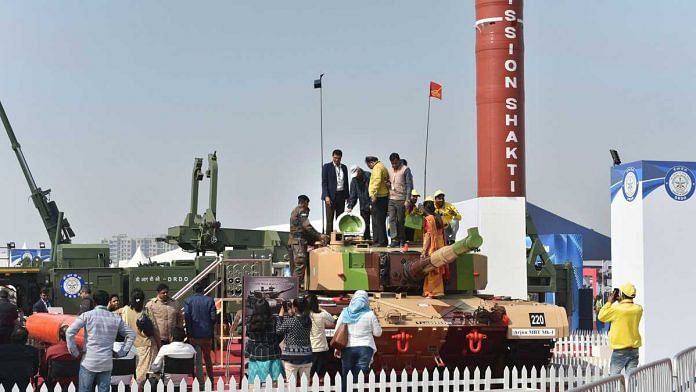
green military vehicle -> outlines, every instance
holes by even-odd
[[[0,268],[0,285],[14,290],[18,306],[28,315],[42,288],[49,288],[54,306],[63,308],[64,313],[76,313],[80,304],[79,292],[82,287],[103,290],[120,295],[123,302],[127,302],[129,291],[136,287],[143,289],[147,297],[154,297],[159,283],[167,283],[175,299],[181,299],[189,293],[194,283],[211,276],[207,291],[220,296],[241,297],[241,276],[246,275],[270,275],[281,270],[287,263],[287,247],[288,234],[272,231],[244,230],[222,228],[216,217],[217,191],[217,158],[215,153],[208,155],[209,168],[205,174],[210,180],[210,205],[203,215],[197,214],[198,196],[198,183],[203,179],[202,158],[195,158],[192,182],[191,207],[182,225],[170,228],[166,238],[160,239],[197,254],[196,260],[176,260],[169,264],[154,263],[131,268],[120,268],[110,267],[111,262],[108,244],[73,244],[74,231],[55,201],[49,200],[50,189],[44,190],[37,186],[3,107],[0,102],[0,116],[31,193],[31,198],[38,211],[50,240],[52,253],[48,263],[38,259],[22,261],[21,266]]]

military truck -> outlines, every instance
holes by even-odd
[[[155,288],[161,283],[167,283],[177,300],[189,294],[194,283],[214,275],[207,290],[223,296],[228,294],[241,296],[241,274],[261,274],[270,275],[283,269],[287,263],[287,247],[288,233],[272,231],[244,230],[222,228],[216,217],[217,193],[217,157],[215,153],[209,154],[208,161],[209,167],[205,174],[210,180],[210,205],[202,215],[197,214],[198,198],[198,184],[204,177],[201,158],[195,158],[192,180],[191,207],[182,225],[170,228],[167,237],[160,239],[197,254],[196,260],[181,260],[163,264],[153,263],[133,268],[110,268],[111,262],[109,248],[107,244],[73,244],[75,232],[55,201],[49,200],[51,189],[42,190],[36,183],[1,102],[0,117],[29,188],[32,200],[39,213],[51,244],[51,258],[46,263],[40,259],[26,260],[18,267],[0,268],[0,286],[10,287],[15,294],[17,303],[25,314],[30,314],[33,303],[37,300],[41,289],[48,288],[54,306],[63,308],[64,313],[76,313],[79,307],[79,292],[82,287],[103,290],[120,295],[123,302],[127,301],[130,290],[135,287],[142,288],[148,297],[155,295]]]

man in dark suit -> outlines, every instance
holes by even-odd
[[[48,307],[53,307],[49,299],[49,293],[47,289],[42,289],[40,293],[40,298],[33,306],[33,313],[48,313]]]
[[[344,212],[347,197],[349,194],[348,171],[345,165],[341,164],[342,154],[341,150],[337,149],[332,152],[332,161],[323,165],[322,170],[322,198],[325,202],[326,208],[326,229],[325,233],[330,235],[333,230],[333,223],[334,219]]]

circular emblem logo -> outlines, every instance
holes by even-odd
[[[85,284],[84,279],[79,275],[74,273],[71,273],[64,275],[60,282],[60,288],[61,292],[65,297],[70,298],[78,298],[80,290]]]
[[[689,199],[693,194],[695,189],[696,181],[693,174],[690,169],[684,166],[675,166],[666,173],[665,180],[665,187],[669,196],[678,201],[684,201]]]
[[[624,195],[625,199],[630,202],[634,200],[637,194],[638,190],[638,181],[635,168],[633,167],[628,167],[624,173],[622,190]]]

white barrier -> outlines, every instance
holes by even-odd
[[[675,392],[696,392],[696,346],[684,350],[677,354],[674,359],[675,387]]]
[[[470,371],[469,369],[449,371],[448,369],[418,372],[370,372],[365,378],[361,373],[354,381],[351,375],[346,381],[346,391],[367,391],[404,392],[413,390],[428,391],[487,391],[493,389],[503,389],[507,391],[533,391],[564,392],[568,390],[582,392],[644,392],[696,392],[694,385],[696,378],[696,346],[679,352],[674,359],[674,368],[668,359],[647,364],[630,373],[626,379],[622,376],[607,377],[607,366],[590,366],[587,361],[581,366],[566,366],[555,364],[550,367],[538,369],[516,368],[505,368],[502,378],[493,378],[491,369]],[[177,386],[179,391],[202,392],[245,392],[252,391],[279,392],[340,392],[342,383],[340,375],[327,375],[321,380],[316,376],[309,380],[304,378],[298,383],[292,378],[286,382],[281,378],[274,384],[270,379],[263,383],[257,379],[250,383],[244,378],[237,380],[233,377],[226,383],[221,377],[213,384],[209,381],[200,386],[195,379],[190,386],[183,382]],[[563,358],[587,359],[593,351],[581,348],[589,344],[600,347],[603,336],[596,337],[581,334],[568,338],[558,357]],[[170,382],[166,385],[161,382],[155,385],[146,384],[140,391],[137,384],[131,385],[131,392],[174,392],[175,385]],[[57,386],[53,392],[76,392],[75,386],[71,385],[65,390]],[[12,392],[35,392],[31,386],[21,391],[15,386]],[[50,392],[46,386],[42,385],[39,392]],[[120,385],[117,392],[125,392],[125,387]],[[567,352],[574,352],[576,357],[569,356]],[[4,390],[0,385],[0,392],[10,392]]]
[[[626,380],[627,392],[671,392],[673,387],[673,380],[672,363],[670,359],[664,359],[659,361],[649,363],[630,372]]]
[[[365,378],[361,372],[355,380],[350,374],[346,381],[346,391],[365,391],[404,392],[421,389],[423,391],[453,390],[462,392],[475,391],[487,391],[493,389],[532,391],[564,392],[571,388],[581,386],[598,380],[605,376],[600,370],[589,367],[545,368],[528,370],[524,367],[520,369],[514,368],[505,368],[503,378],[494,378],[490,368],[483,371],[477,368],[473,372],[468,369],[461,371],[457,369],[451,372],[447,369],[421,372],[392,371],[388,374],[382,371],[377,374],[372,371]],[[342,380],[339,375],[331,376],[327,374],[322,381],[315,375],[310,381],[303,377],[298,384],[292,376],[287,382],[282,377],[274,384],[269,377],[263,385],[258,378],[249,383],[245,377],[239,381],[232,377],[227,385],[220,377],[214,385],[208,381],[202,386],[195,379],[190,386],[183,382],[178,385],[180,391],[205,392],[246,392],[250,390],[272,392],[340,392]],[[175,384],[170,381],[166,386],[161,381],[154,385],[146,383],[140,392],[173,392]],[[131,387],[131,392],[139,392],[138,385],[134,383]],[[38,391],[42,392],[50,392],[43,384]],[[71,384],[66,392],[75,392],[76,388]],[[125,392],[125,386],[119,385],[119,392]],[[30,385],[25,392],[34,392]],[[62,392],[57,385],[53,392]]]
[[[551,361],[552,365],[571,366],[575,367],[589,365],[603,369],[608,374],[611,351],[609,345],[607,333],[603,333],[582,331],[576,331],[568,337],[557,339],[552,352],[553,356]]]
[[[575,357],[601,357],[606,356],[609,351],[609,347],[608,334],[604,332],[597,332],[577,331],[567,337],[561,338],[557,340],[552,351],[554,355],[570,356]]]
[[[625,392],[625,380],[623,375],[615,375],[596,382],[585,385],[579,388],[573,390],[572,392]]]

